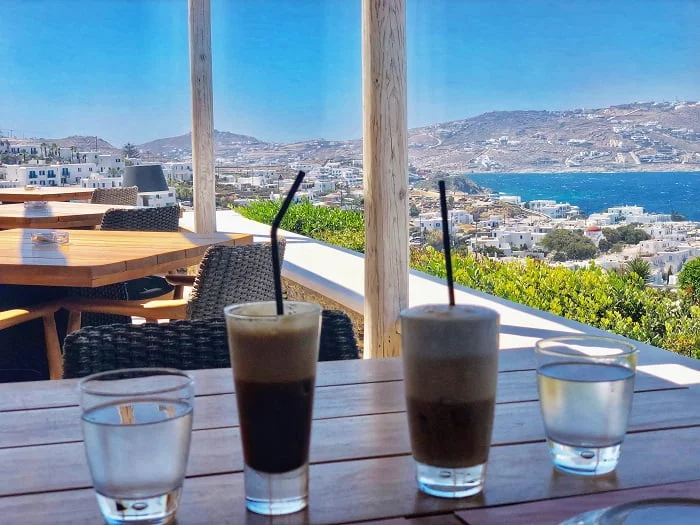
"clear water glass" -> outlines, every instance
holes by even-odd
[[[536,343],[537,377],[541,409],[549,451],[555,467],[565,472],[584,475],[602,475],[613,471],[618,463],[632,405],[638,351],[633,345],[613,338],[580,335],[560,337],[541,340]]]
[[[156,525],[174,522],[189,455],[193,413],[194,393],[193,379],[186,373],[174,369],[142,368],[112,371],[91,375],[80,381],[82,416],[81,420],[87,460],[100,509],[105,520],[110,525],[127,524],[143,524]]]

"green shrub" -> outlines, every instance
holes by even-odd
[[[612,244],[620,243],[627,244],[633,244],[635,245],[642,241],[650,239],[650,235],[643,230],[637,227],[638,223],[634,223],[616,228],[603,228],[602,231],[605,238]]]
[[[282,229],[290,231],[314,238],[317,232],[334,231],[332,232],[358,231],[364,232],[364,218],[362,212],[315,206],[306,200],[290,206],[281,224]],[[235,209],[245,217],[262,223],[271,224],[281,205],[279,201],[260,200],[251,203],[247,206]]]
[[[548,252],[556,252],[556,256],[555,260],[561,261],[569,259],[577,260],[588,259],[595,256],[597,249],[594,243],[579,231],[568,230],[560,228],[552,231],[546,235],[542,240],[542,244]]]
[[[553,267],[532,259],[505,263],[483,258],[456,256],[452,257],[455,282],[471,288],[545,311],[692,357],[700,357],[700,307],[690,305],[688,294],[660,291],[647,288],[642,278],[634,272],[623,274],[608,272],[597,266],[573,270],[562,267]],[[445,278],[444,257],[442,252],[429,247],[422,250],[412,248],[410,261],[413,268],[440,277]]]
[[[681,287],[685,288],[687,292],[691,295],[696,303],[700,305],[700,256],[684,264],[678,277],[678,282]]]

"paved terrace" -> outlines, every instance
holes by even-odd
[[[284,276],[359,313],[364,313],[364,259],[363,255],[291,232],[281,231],[287,241],[283,271]],[[506,350],[531,349],[539,338],[580,333],[611,336],[609,332],[470,289],[462,286],[455,286],[455,296],[458,303],[481,305],[499,311],[501,318],[501,348]],[[684,358],[652,346],[632,341],[641,349],[639,370],[682,385],[700,385],[700,361]],[[442,281],[424,273],[411,269],[409,283],[409,304],[413,306],[422,304],[447,302],[446,287]],[[253,233],[255,242],[269,240],[269,226],[247,219],[232,211],[217,211],[217,228],[219,232]],[[181,225],[192,230],[194,221],[193,212],[185,213]]]

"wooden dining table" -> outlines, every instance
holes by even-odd
[[[0,203],[21,203],[29,201],[60,201],[83,200],[89,200],[95,188],[84,188],[77,186],[34,186],[33,189],[19,188],[0,188]]]
[[[495,423],[485,489],[479,496],[455,500],[433,498],[417,491],[406,420],[401,360],[397,359],[360,360],[319,363],[312,428],[309,508],[301,513],[275,518],[258,517],[245,510],[239,422],[231,369],[195,371],[194,429],[186,479],[177,524],[288,524],[373,523],[379,525],[435,525],[556,524],[584,511],[644,498],[667,496],[700,496],[700,405],[697,388],[698,362],[659,350],[641,354],[630,423],[617,471],[601,477],[585,477],[562,473],[551,467],[540,414],[532,349],[501,350]],[[0,385],[0,515],[5,523],[99,524],[100,518],[81,442],[79,397],[75,380]]]
[[[69,228],[89,228],[98,226],[107,210],[118,208],[133,208],[133,206],[96,204],[80,202],[48,202],[44,201],[46,205],[38,207],[33,206],[27,207],[24,203],[8,204],[0,207],[0,230],[18,228],[46,228],[50,229]]]
[[[30,237],[36,229],[13,229],[0,232],[0,284],[16,284],[50,286],[96,287],[165,272],[179,268],[198,264],[206,249],[213,245],[240,245],[253,243],[253,235],[221,233],[201,234],[189,232],[151,232],[84,230],[54,230],[69,232],[69,242],[65,244],[34,243]]]

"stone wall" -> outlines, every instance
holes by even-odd
[[[314,291],[286,278],[283,278],[283,286],[287,299],[292,300],[310,302],[319,304],[325,309],[330,309],[341,310],[347,313],[352,322],[360,351],[360,356],[362,356],[363,344],[364,316],[356,312],[335,301],[317,293]]]

